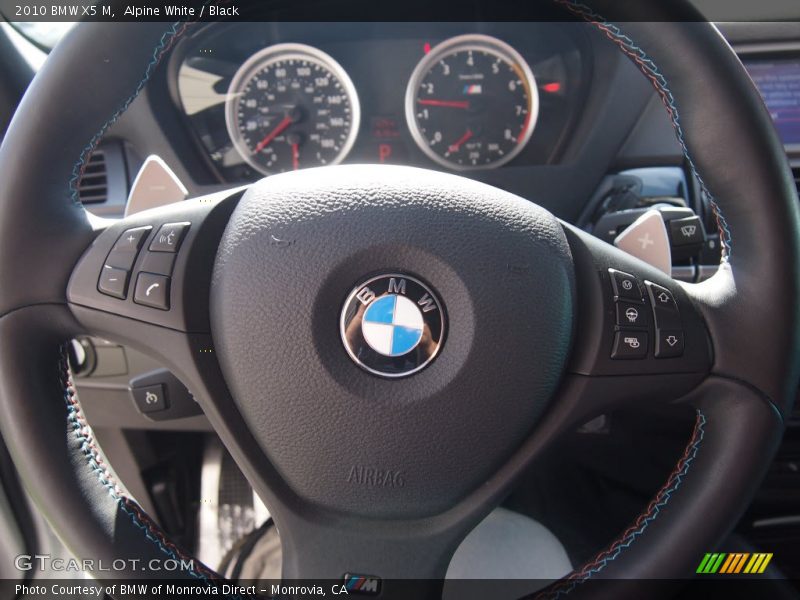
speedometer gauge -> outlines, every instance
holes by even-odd
[[[235,148],[250,165],[264,174],[278,173],[305,167],[338,164],[352,148],[358,130],[360,110],[356,91],[348,75],[334,59],[316,48],[299,44],[279,44],[267,48],[250,57],[237,71],[230,85],[226,102],[226,125]]]
[[[530,138],[536,123],[539,102],[536,84],[530,68],[521,55],[506,43],[489,36],[475,34],[455,37],[441,43],[429,51],[416,67],[408,84],[405,101],[406,118],[412,135],[419,146],[431,159],[446,167],[460,170],[497,167],[513,159],[524,147]]]

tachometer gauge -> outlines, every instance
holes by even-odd
[[[279,44],[267,48],[250,57],[239,69],[231,82],[226,102],[226,125],[234,146],[249,164],[265,175],[306,167],[336,164],[345,158],[355,141],[360,119],[360,109],[356,91],[348,75],[334,59],[320,50],[302,44]]]
[[[513,159],[524,147],[530,138],[536,123],[539,102],[537,86],[530,68],[521,55],[506,43],[489,36],[475,34],[455,37],[438,44],[425,55],[413,72],[406,91],[405,105],[406,117],[412,135],[419,146],[431,159],[448,168],[460,170],[497,167]]]

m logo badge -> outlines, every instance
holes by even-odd
[[[382,583],[381,579],[377,577],[346,573],[344,576],[344,586],[349,594],[377,595],[381,592]]]

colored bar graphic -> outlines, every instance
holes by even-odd
[[[741,573],[750,574],[760,574],[764,572],[773,557],[773,553],[706,553],[701,562],[697,568],[696,573],[701,574],[737,574]]]

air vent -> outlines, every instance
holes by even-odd
[[[84,204],[92,204],[105,202],[108,197],[108,185],[107,168],[105,152],[98,148],[93,151],[88,160],[82,177],[78,185],[79,199]]]

